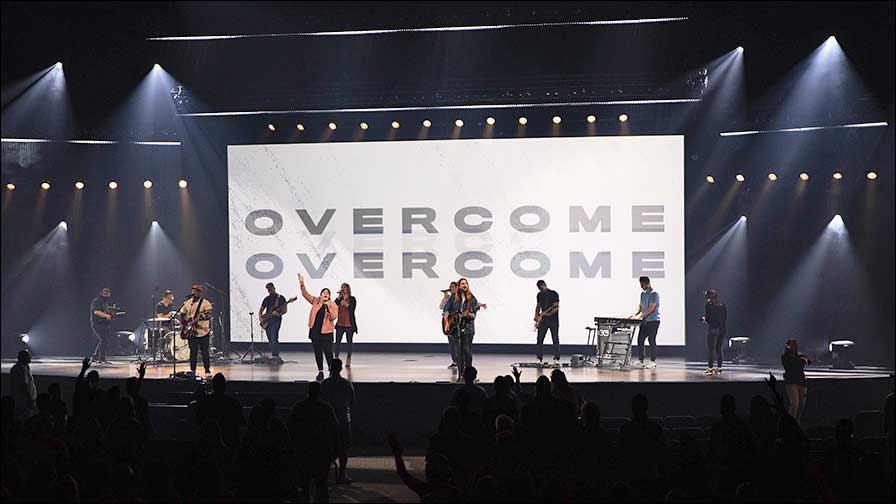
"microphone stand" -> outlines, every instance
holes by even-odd
[[[169,378],[172,379],[177,379],[176,362],[177,362],[176,349],[176,341],[178,337],[179,339],[180,334],[173,334],[172,337],[171,347],[172,363],[172,373]],[[186,302],[193,296],[188,296],[184,301],[180,307],[176,311],[176,315],[171,317],[172,321],[181,311],[186,304]]]
[[[228,348],[229,335],[224,324],[224,319],[222,315],[223,309],[224,299],[228,294],[211,283],[206,282],[203,284],[216,293],[219,308],[217,320],[221,333],[220,343],[221,343],[220,351],[215,352],[215,354],[212,358],[217,361],[228,361],[237,358],[241,358],[238,353],[231,352]]]

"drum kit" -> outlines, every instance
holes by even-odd
[[[179,320],[166,317],[145,318],[145,322],[149,325],[147,336],[144,340],[145,349],[152,360],[159,362],[184,362],[189,360],[189,345],[187,340],[182,340],[179,335],[181,329]]]

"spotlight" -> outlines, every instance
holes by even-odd
[[[63,66],[62,62],[56,62],[55,66],[58,68],[62,68]]]
[[[738,46],[736,49],[736,50],[738,53],[742,53],[744,52],[744,48],[742,46]]]
[[[841,180],[843,177],[842,173],[838,172],[834,172],[833,174],[833,178],[836,180]]]
[[[182,179],[180,181],[179,179],[178,186],[183,189],[186,188],[187,188],[188,184],[186,180]]]
[[[61,222],[57,225],[64,230],[67,230],[67,222],[65,221],[59,221]]]
[[[151,223],[151,225],[156,226],[158,226],[158,224],[157,220],[153,220]]]
[[[809,179],[810,178],[808,173],[804,172],[802,172],[801,174],[800,172],[799,178],[804,181],[808,181]]]
[[[367,130],[369,126],[368,125],[366,122],[361,122],[359,125],[359,127],[363,130]]]
[[[162,67],[157,63],[156,62],[153,66],[153,70],[158,70]]]
[[[400,128],[400,123],[397,121],[393,121],[391,124],[391,125],[393,129],[397,129]]]
[[[454,125],[459,128],[463,127],[464,123],[461,119],[456,119]]]
[[[713,184],[715,181],[714,177],[711,175],[707,175],[706,178],[707,183]]]
[[[7,183],[6,186],[7,189],[11,191],[15,189],[16,187],[14,183]]]
[[[592,115],[588,115],[586,119],[588,123],[592,124],[596,122],[596,116]]]
[[[422,125],[427,128],[431,127],[432,125],[431,121],[429,119],[425,119],[422,121]]]
[[[873,171],[869,171],[866,175],[867,179],[871,180],[875,180],[877,177],[877,176],[876,172]]]
[[[276,127],[271,123],[268,123],[267,126],[268,129],[272,132],[276,131]]]
[[[527,123],[528,122],[526,117],[524,116],[523,116],[519,118],[518,121],[520,125],[526,125]]]
[[[493,126],[495,123],[496,122],[494,118],[490,116],[486,118],[486,123],[491,126]]]
[[[778,178],[776,174],[772,172],[768,174],[768,179],[771,181],[776,181]]]
[[[298,123],[296,126],[296,129],[299,131],[304,131],[305,128],[303,124],[302,123]]]
[[[108,183],[108,188],[113,190],[118,188],[118,184],[117,182],[113,180]]]
[[[620,114],[618,118],[619,121],[621,122],[625,122],[629,119],[628,118],[627,114]]]
[[[136,338],[135,334],[132,332],[130,332],[127,337],[130,342],[134,342]]]
[[[745,176],[739,173],[735,177],[738,182],[744,182],[745,180]]]
[[[836,42],[837,40],[835,36],[832,35],[828,37],[827,41],[832,42]]]
[[[30,336],[27,334],[24,333],[19,335],[19,339],[20,339],[22,343],[26,344],[26,345],[30,343]]]
[[[333,122],[329,122],[331,123],[328,123],[328,127],[331,131],[336,130],[337,125]]]
[[[74,185],[75,188],[79,190],[83,189],[85,186],[84,182],[80,181],[76,181]]]
[[[553,124],[557,125],[561,123],[562,120],[560,116],[553,116],[552,120]]]
[[[41,188],[44,190],[49,190],[51,186],[50,185],[48,182],[42,182],[41,184]]]

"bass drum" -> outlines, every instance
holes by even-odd
[[[180,362],[189,360],[189,344],[187,340],[183,340],[180,338],[179,331],[168,331],[164,338],[165,347],[164,354],[165,360],[170,361],[175,358],[179,363]],[[172,344],[173,346],[173,354],[172,351]]]

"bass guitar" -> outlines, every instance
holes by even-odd
[[[194,317],[183,320],[180,333],[180,338],[187,341],[191,336],[195,336],[198,331],[198,324],[202,321],[209,320],[213,311],[209,309],[209,310],[202,311]]]
[[[286,303],[266,312],[265,314],[260,316],[260,325],[264,330],[274,317],[276,315],[282,315],[282,310],[289,304],[297,300],[297,297],[291,297]]]

